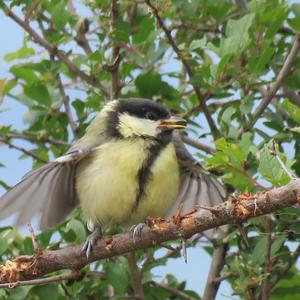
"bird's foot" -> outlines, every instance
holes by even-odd
[[[87,238],[82,248],[82,251],[85,252],[87,259],[89,258],[92,251],[92,249],[97,239],[101,238],[102,236],[102,230],[100,225],[96,225],[93,231],[92,232]]]
[[[149,226],[145,223],[138,223],[140,224],[136,224],[132,226],[131,226],[130,230],[129,230],[132,236],[134,244],[136,242],[136,238],[140,238],[141,237],[141,233],[143,229],[143,228]]]

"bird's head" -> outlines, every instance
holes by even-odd
[[[146,99],[129,99],[125,100],[118,100],[114,101],[108,105],[106,119],[107,128],[106,128],[108,136],[121,138],[144,137],[149,137],[154,138],[165,135],[170,135],[173,129],[177,129],[184,128],[186,124],[185,120],[177,117],[171,116],[170,112],[162,105]]]

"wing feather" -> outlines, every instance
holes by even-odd
[[[55,160],[25,174],[20,182],[0,198],[0,219],[4,219],[13,214],[17,213],[15,225],[20,226],[30,221],[33,216],[40,215],[40,228],[44,228],[52,226],[58,223],[62,220],[75,208],[78,203],[75,187],[75,175],[77,162],[89,154],[94,148],[86,148],[82,149],[73,147],[67,154]]]
[[[173,206],[169,211],[167,215],[168,216],[174,215],[178,207],[181,205],[183,214],[188,213],[197,208],[197,205],[211,207],[219,204],[223,202],[226,196],[226,189],[220,182],[211,175],[206,173],[199,163],[197,163],[188,151],[177,134],[175,134],[173,140],[176,150],[177,157],[180,165],[180,171],[181,169],[179,194]],[[219,233],[227,231],[227,227],[222,226],[222,227],[216,230],[211,230],[205,231],[205,235],[210,239],[220,236]]]

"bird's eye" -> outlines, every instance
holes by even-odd
[[[145,115],[145,118],[152,120],[155,120],[157,118],[155,113],[151,112],[147,112]]]

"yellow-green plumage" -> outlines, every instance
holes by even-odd
[[[179,169],[178,162],[176,157],[174,145],[171,143],[163,149],[152,165],[149,179],[145,186],[145,190],[139,202],[139,205],[135,208],[137,195],[139,188],[137,175],[148,155],[149,143],[154,143],[150,140],[138,139],[112,140],[99,147],[91,154],[89,158],[79,163],[76,178],[76,187],[82,208],[87,217],[95,224],[107,225],[110,224],[118,224],[123,226],[127,226],[144,221],[149,216],[154,217],[164,215],[168,210],[176,198],[179,186]]]

